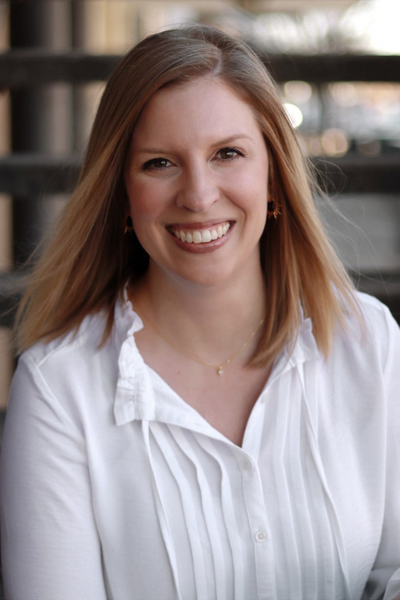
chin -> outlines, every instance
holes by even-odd
[[[208,287],[217,287],[229,281],[234,275],[234,271],[230,268],[223,268],[219,265],[206,266],[195,267],[179,271],[177,269],[171,276],[179,279],[182,283],[186,282],[195,286]]]

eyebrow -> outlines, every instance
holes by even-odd
[[[213,147],[218,147],[232,142],[239,139],[247,139],[252,140],[251,136],[244,133],[235,133],[221,140],[219,140],[212,144]],[[142,154],[142,153],[151,154],[163,154],[171,152],[165,149],[153,147],[147,147],[145,148],[140,148],[135,152]]]

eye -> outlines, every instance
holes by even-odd
[[[168,160],[164,158],[160,157],[158,157],[150,160],[144,163],[143,168],[144,171],[155,170],[162,170],[168,168],[172,163]]]
[[[227,161],[232,160],[244,156],[244,153],[239,150],[239,149],[231,147],[227,147],[219,150],[217,154],[217,158],[222,159],[220,160]]]

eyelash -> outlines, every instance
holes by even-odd
[[[156,163],[163,162],[170,163],[168,162],[171,162],[164,158],[160,157],[158,157],[150,160],[144,163],[143,168],[144,171],[148,170],[152,167],[153,167],[157,170],[162,170],[168,167],[166,165],[157,167],[156,168]]]
[[[157,157],[148,161],[144,163],[143,168],[144,171],[154,168],[156,170],[163,170],[169,167],[167,166],[169,165],[159,166],[157,168],[156,163],[162,162],[166,163],[170,163],[169,160],[161,157]],[[218,158],[223,162],[228,162],[236,159],[240,157],[245,157],[244,153],[238,149],[234,147],[226,147],[220,149],[217,153],[217,155],[223,152],[229,153],[235,153],[235,155],[227,158]]]
[[[234,152],[236,156],[232,156],[228,158],[223,159],[219,159],[225,162],[233,160],[234,160],[240,157],[245,157],[244,153],[237,148],[233,147],[227,147],[220,149],[218,152],[218,154],[222,152]]]

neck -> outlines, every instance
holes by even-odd
[[[226,280],[211,286],[201,285],[175,278],[159,269],[155,265],[151,265],[147,274],[136,288],[132,290],[131,297],[135,308],[142,317],[146,326],[146,316],[149,324],[153,323],[166,338],[172,340],[186,352],[190,352],[207,359],[211,362],[219,363],[223,357],[231,355],[243,343],[265,315],[266,308],[265,287],[261,267],[246,270],[233,280]],[[252,353],[259,338],[256,334],[241,358],[245,362]]]

